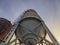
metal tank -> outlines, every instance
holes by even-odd
[[[9,32],[12,27],[12,26],[11,22],[4,18],[1,18],[0,16],[0,44],[2,42]]]
[[[39,43],[40,41],[41,43],[44,37],[45,39],[46,33],[46,32],[41,23],[42,21],[41,17],[39,16],[35,10],[31,9],[30,9],[26,11],[25,11],[21,17],[21,20],[20,18],[18,24],[19,22],[19,24],[15,32],[16,36],[19,40],[21,42],[25,44],[26,45],[35,45]]]

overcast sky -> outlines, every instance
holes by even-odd
[[[12,22],[20,15],[26,10],[29,9],[33,9],[37,11],[37,12],[45,22],[48,27],[56,38],[60,43],[60,0],[0,0],[0,17],[6,18],[7,19],[11,21]]]

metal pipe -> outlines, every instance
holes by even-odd
[[[47,27],[43,21],[42,20],[42,24],[48,34],[54,45],[59,45],[58,41],[56,39]]]

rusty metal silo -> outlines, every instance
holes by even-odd
[[[0,16],[0,44],[2,42],[9,32],[12,27],[12,26],[11,22],[4,18],[1,18]]]
[[[46,32],[41,23],[42,21],[40,17],[35,10],[30,9],[26,11],[25,11],[23,15],[21,16],[21,20],[20,18],[18,24],[19,22],[19,24],[15,32],[16,36],[19,40],[27,45],[35,45],[40,42],[42,41],[46,34]]]

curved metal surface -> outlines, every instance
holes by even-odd
[[[6,19],[2,18],[0,18],[0,44],[9,32],[12,27],[12,26],[11,22]]]
[[[21,18],[21,20],[19,20],[19,24],[15,32],[16,36],[16,38],[17,36],[19,40],[20,40],[27,45],[29,44],[34,45],[35,45],[41,41],[42,41],[46,34],[46,32],[41,23],[41,19],[37,13],[35,13],[37,12],[31,9],[30,9],[26,11],[25,11]],[[41,37],[43,38],[40,38]]]

